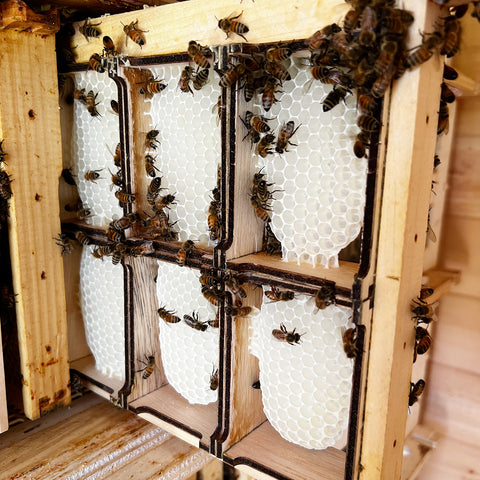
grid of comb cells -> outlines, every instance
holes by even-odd
[[[221,158],[221,148],[220,127],[217,123],[216,103],[221,92],[218,83],[218,76],[211,70],[208,83],[200,90],[193,90],[194,94],[182,92],[177,86],[182,71],[188,63],[180,63],[153,67],[149,67],[156,78],[163,80],[167,87],[147,101],[151,102],[150,115],[152,128],[159,130],[158,138],[161,143],[155,151],[157,156],[156,165],[160,170],[162,178],[162,187],[168,188],[161,194],[176,193],[176,203],[170,210],[170,220],[178,222],[175,228],[179,233],[179,240],[193,239],[204,243],[208,243],[208,228],[207,221],[209,204],[211,200],[211,190],[217,185],[217,168]]]
[[[111,173],[115,173],[118,169],[114,163],[113,156],[119,140],[119,117],[113,113],[109,102],[118,99],[117,87],[113,80],[109,78],[107,74],[90,71],[74,74],[75,89],[85,89],[85,95],[91,90],[98,94],[96,98],[97,108],[100,116],[92,117],[84,104],[74,99],[73,114],[74,127],[72,133],[72,171],[76,178],[79,194],[83,203],[91,211],[92,215],[84,220],[88,223],[97,226],[104,226],[110,222],[115,215],[119,219],[123,214],[123,210],[119,206],[118,201],[114,194],[116,189],[112,190]],[[99,170],[100,178],[94,181],[85,180],[85,172]]]
[[[276,96],[278,100],[264,117],[276,119],[268,122],[277,138],[281,124],[293,120],[298,129],[291,138],[292,145],[288,145],[286,153],[269,155],[264,159],[257,155],[257,168],[263,167],[269,181],[275,184],[269,188],[277,191],[272,202],[271,229],[282,244],[283,260],[327,266],[338,266],[338,253],[358,236],[363,223],[367,166],[367,159],[358,159],[353,152],[353,145],[359,129],[356,125],[357,115],[355,94],[349,95],[329,112],[324,112],[322,102],[333,87],[312,79],[309,69],[298,65],[301,61],[294,61],[288,69],[292,77],[292,81],[285,81]],[[254,108],[254,112],[264,112],[258,103]],[[261,101],[261,96],[257,96],[256,101]]]
[[[317,310],[311,296],[299,295],[292,301],[274,303],[265,298],[264,303],[251,328],[250,351],[259,359],[260,383],[265,414],[272,425],[284,439],[310,449],[323,449],[336,444],[344,435],[347,429],[352,381],[353,361],[347,358],[343,350],[342,329],[351,327],[351,311],[331,305],[324,310]],[[282,322],[288,331],[302,334],[299,344],[291,344],[276,339],[272,334],[272,330],[279,329]]]
[[[111,261],[98,259],[92,256],[93,246],[85,246],[82,251],[80,270],[80,293],[81,307],[85,330],[87,343],[94,357],[97,369],[105,375],[118,378],[123,380],[125,376],[125,369],[124,310],[124,289],[123,268],[121,264],[113,265]]]
[[[173,388],[192,404],[207,404],[217,400],[217,391],[210,390],[210,377],[218,366],[219,348],[218,329],[209,326],[206,331],[195,330],[183,321],[174,324],[166,322],[160,318],[160,343],[162,360],[165,373],[169,383]],[[185,314],[190,315],[195,311],[198,315],[199,321],[215,320],[215,310],[208,301],[204,299],[200,289],[200,273],[194,270],[163,262],[159,262],[159,267],[157,279],[157,296],[159,305],[164,307],[182,319]]]

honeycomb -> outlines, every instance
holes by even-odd
[[[95,359],[96,367],[102,374],[124,380],[125,375],[124,306],[124,287],[123,268],[121,264],[115,265],[109,260],[102,261],[92,257],[93,246],[84,246],[82,252],[80,270],[80,301],[87,343]]]
[[[216,113],[212,113],[212,107],[216,105],[221,92],[216,75],[211,71],[209,81],[200,91],[194,90],[194,95],[182,92],[177,86],[182,71],[187,63],[148,67],[155,77],[161,79],[167,84],[167,88],[146,101],[151,103],[150,113],[152,127],[160,131],[158,138],[161,143],[156,150],[157,160],[156,164],[162,175],[162,187],[169,189],[164,193],[175,193],[177,205],[173,205],[170,211],[170,221],[178,221],[175,228],[179,232],[179,239],[183,241],[191,239],[204,243],[209,241],[207,218],[211,191],[217,184],[217,167],[221,158],[221,137]]]
[[[310,449],[322,449],[335,445],[344,437],[348,424],[349,409],[352,384],[353,360],[346,357],[343,350],[342,329],[352,327],[351,318],[351,311],[332,305],[323,310],[317,309],[311,296],[297,295],[293,300],[286,302],[271,302],[266,299],[259,314],[255,317],[250,334],[250,351],[259,359],[260,383],[265,414],[272,425],[284,439]],[[273,337],[272,330],[279,329],[282,322],[290,333],[294,329],[302,335],[299,344],[289,344]]]
[[[219,349],[218,329],[208,327],[206,331],[195,330],[182,321],[175,324],[167,323],[160,318],[160,345],[164,370],[169,383],[173,388],[191,403],[196,404],[207,404],[217,400],[217,391],[210,390],[210,377],[214,370],[218,367]],[[157,295],[159,306],[164,306],[167,310],[172,311],[181,318],[186,314],[190,315],[195,311],[202,322],[215,319],[215,309],[201,294],[199,278],[201,272],[163,262],[159,262],[157,281]]]
[[[257,169],[263,168],[269,182],[275,183],[270,189],[277,191],[272,202],[271,229],[282,245],[282,259],[315,265],[338,267],[338,253],[358,236],[362,226],[367,172],[367,163],[365,159],[358,159],[353,152],[353,145],[359,129],[356,124],[357,114],[355,95],[348,95],[345,100],[328,112],[323,111],[322,101],[334,86],[311,80],[309,69],[301,66],[301,60],[292,61],[288,70],[292,77],[292,81],[285,81],[282,86],[283,93],[275,94],[279,101],[274,104],[268,114],[264,114],[261,104],[255,103],[252,111],[274,119],[269,124],[276,136],[281,125],[292,119],[299,128],[291,139],[292,143],[283,154],[275,153],[264,158],[256,155]],[[300,52],[295,58],[302,57]],[[254,101],[260,100],[257,95]]]
[[[85,205],[90,209],[92,216],[85,218],[86,223],[96,226],[105,226],[115,217],[120,218],[123,214],[123,210],[119,206],[118,201],[114,195],[115,190],[111,189],[111,176],[110,172],[115,173],[118,169],[115,165],[113,159],[115,148],[119,141],[119,125],[118,116],[114,114],[110,106],[110,101],[118,98],[117,87],[113,80],[109,78],[107,74],[90,71],[73,73],[76,90],[85,88],[85,95],[91,90],[98,94],[96,101],[100,103],[96,107],[101,116],[92,117],[87,110],[86,106],[77,100],[74,101],[73,110],[73,121],[75,126],[71,141],[72,165],[72,173],[76,176],[76,180],[80,197]],[[84,176],[87,171],[102,169],[100,178],[94,182],[85,180]]]

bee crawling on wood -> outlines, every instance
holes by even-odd
[[[281,290],[276,287],[272,287],[272,289],[265,292],[265,296],[273,302],[284,301],[289,301],[294,299],[296,294],[292,291],[285,290]]]
[[[146,44],[145,39],[143,33],[149,32],[138,28],[138,18],[134,23],[133,21],[128,25],[124,25],[122,22],[123,29],[126,36],[125,44],[127,45],[128,39],[129,38],[135,42],[135,43],[141,47]]]
[[[177,254],[176,258],[177,262],[180,266],[184,266],[186,261],[187,256],[195,249],[195,245],[193,241],[191,240],[186,240],[182,245]]]
[[[226,38],[228,39],[230,33],[235,33],[240,36],[247,42],[247,38],[243,35],[248,32],[249,28],[244,24],[236,20],[243,14],[243,10],[239,15],[234,16],[234,14],[232,14],[228,17],[218,20],[218,28],[219,28],[226,33]]]
[[[145,367],[139,370],[137,370],[137,374],[139,372],[143,372],[142,379],[145,379],[144,380],[149,378],[153,372],[155,368],[155,357],[154,355],[150,355],[145,357],[147,361],[145,362],[141,360],[138,361],[144,365],[145,365]]]
[[[59,247],[61,247],[61,255],[67,255],[71,253],[72,249],[72,245],[70,241],[70,239],[66,234],[60,233],[54,239]]]
[[[283,323],[280,324],[280,329],[273,329],[272,332],[273,337],[278,340],[289,343],[290,345],[299,344],[301,340],[301,338],[305,333],[300,334],[296,333],[296,328],[290,332],[288,331]]]
[[[207,69],[211,66],[209,61],[207,57],[210,57],[212,54],[211,50],[208,47],[200,45],[200,44],[193,40],[191,40],[188,45],[187,53],[192,61],[199,67],[203,69]]]
[[[104,36],[102,40],[104,45],[103,52],[103,56],[107,57],[112,56],[118,55],[118,53],[115,48],[115,45],[112,39],[108,36]]]
[[[425,387],[425,382],[422,378],[415,383],[411,382],[409,397],[408,405],[411,406],[415,404],[416,403],[423,392]]]
[[[93,53],[95,54],[92,54],[89,60],[89,66],[88,68],[93,70],[99,73],[103,73],[105,70],[101,63],[101,58],[99,54],[97,53]]]
[[[101,22],[94,24],[95,23],[90,23],[88,19],[87,18],[84,23],[79,29],[80,33],[82,33],[85,37],[88,42],[90,37],[91,38],[95,38],[99,37],[101,33],[100,29],[96,28],[101,24]]]
[[[417,300],[413,300],[411,307],[411,311],[413,315],[413,319],[415,319],[418,324],[423,323],[428,324],[435,319],[435,310],[438,305],[438,301],[431,304],[428,304],[419,297],[418,296]]]
[[[323,310],[329,306],[335,303],[335,292],[333,287],[329,285],[324,285],[315,293],[314,297],[315,305],[318,310]]]

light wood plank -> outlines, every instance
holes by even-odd
[[[365,420],[363,436],[361,443],[361,466],[360,479],[395,479],[400,478],[412,365],[414,338],[410,309],[410,300],[418,295],[422,274],[421,269],[425,239],[425,229],[432,174],[431,164],[423,160],[434,156],[442,64],[439,57],[435,57],[420,68],[407,73],[393,85],[390,109],[388,146],[386,160],[376,275],[374,308],[370,348],[367,375],[368,379],[365,402]],[[413,12],[416,19],[416,27],[424,32],[438,16],[438,9],[431,3],[408,1],[402,7]],[[420,95],[423,101],[417,101]]]
[[[322,450],[311,450],[293,444],[283,439],[274,429],[267,420],[259,427],[242,440],[225,452],[224,456],[232,461],[236,468],[258,479],[267,479],[278,478],[276,472],[281,475],[281,479],[302,480],[339,480],[344,478],[345,460],[345,453],[332,447]]]
[[[180,433],[178,430],[182,430],[186,431],[190,439],[197,439],[190,443],[198,446],[200,443],[210,448],[210,438],[217,426],[217,403],[212,403],[207,405],[191,404],[179,394],[169,385],[165,385],[157,390],[129,404],[129,406],[133,411],[144,416],[148,416],[148,421],[153,421],[158,424],[153,417],[157,416],[162,423],[162,428],[168,429],[169,424],[173,426],[176,436]],[[185,437],[184,440],[189,441]]]
[[[480,237],[480,219],[473,219],[465,217],[457,217],[451,212],[445,217],[444,233],[442,244],[443,253],[440,266],[445,269],[460,270],[462,273],[460,282],[452,287],[452,292],[461,295],[467,295],[475,297],[480,297],[479,279],[480,277],[480,255],[478,255],[478,240]]]
[[[230,43],[239,43],[239,38],[234,36],[227,40],[224,33],[218,29],[218,19],[243,11],[240,21],[247,25],[250,30],[247,35],[248,43],[276,42],[307,38],[324,25],[339,21],[348,9],[348,5],[338,0],[296,0],[289,2],[281,2],[270,0],[254,3],[246,2],[240,6],[235,0],[210,0],[206,9],[204,0],[191,0],[185,3],[167,5],[121,14],[101,17],[102,34],[111,37],[120,53],[132,56],[144,56],[182,52],[186,52],[189,39],[193,39],[205,45],[218,45]],[[74,51],[77,63],[86,63],[93,53],[100,53],[102,48],[101,39],[87,41],[78,29],[83,22],[74,23],[77,32],[71,39],[71,45],[76,47]],[[145,44],[142,48],[130,40],[126,45],[122,24],[127,25],[138,20],[138,28],[145,31]],[[321,17],[322,23],[317,22]]]
[[[3,46],[0,56],[0,84],[12,95],[3,95],[0,101],[0,110],[5,150],[8,154],[8,172],[12,177],[13,196],[10,202],[9,231],[12,262],[12,273],[17,302],[16,307],[23,379],[23,395],[25,412],[28,417],[33,419],[60,405],[67,405],[70,401],[68,366],[67,335],[63,266],[59,248],[53,239],[60,231],[58,196],[58,179],[62,168],[55,49],[55,37],[21,33],[10,30],[0,31],[0,41]]]

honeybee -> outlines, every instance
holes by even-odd
[[[227,315],[234,317],[244,317],[248,316],[254,312],[254,307],[248,306],[230,306],[232,307],[227,307],[226,310]]]
[[[264,239],[263,248],[268,255],[273,255],[281,253],[282,249],[281,243],[276,237],[272,231],[268,223],[265,223],[265,232]]]
[[[109,226],[106,233],[107,239],[113,242],[118,243],[122,242],[124,240],[124,236],[122,232],[118,231],[117,230],[110,227]]]
[[[225,283],[226,285],[234,295],[240,299],[243,299],[247,297],[247,293],[246,292],[241,286],[240,282],[237,277],[236,277],[232,274],[230,273],[225,276]]]
[[[212,108],[212,113],[216,113],[215,112],[216,109],[217,119],[217,126],[220,122],[221,118],[221,113],[223,108],[224,108],[222,104],[222,97],[220,94],[218,98],[216,105],[215,103]]]
[[[300,333],[295,333],[296,328],[290,332],[288,331],[283,323],[280,324],[280,329],[273,329],[272,332],[273,337],[278,340],[289,343],[290,345],[299,344],[302,336],[306,333],[298,334]]]
[[[422,287],[418,298],[421,302],[423,301],[434,293],[434,289],[429,287]]]
[[[112,254],[113,250],[113,246],[111,245],[102,245],[104,246],[99,246],[95,248],[92,252],[92,255],[96,258],[101,259],[105,256]]]
[[[419,296],[418,299],[413,301],[411,307],[411,311],[414,315],[413,318],[419,323],[423,323],[428,324],[434,319],[435,315],[435,310],[438,305],[438,301],[432,304],[428,304],[423,301]]]
[[[104,46],[103,51],[103,55],[108,57],[109,56],[113,56],[118,55],[118,52],[116,51],[114,43],[110,36],[104,36],[102,40],[103,40],[103,44]]]
[[[87,41],[89,41],[89,37],[94,38],[95,38],[99,37],[101,33],[100,29],[96,28],[101,24],[101,22],[94,24],[89,22],[88,18],[81,27],[80,25],[79,31],[85,36],[85,37]]]
[[[138,19],[134,22],[132,22],[128,25],[123,25],[123,30],[126,35],[125,43],[127,46],[128,38],[129,38],[141,47],[146,44],[145,39],[143,33],[149,32],[142,30],[138,29]]]
[[[257,143],[259,142],[261,137],[259,132],[258,132],[248,123],[242,118],[240,116],[240,119],[244,125],[247,130],[247,134],[243,137],[242,141],[246,139],[247,137],[250,138],[251,144]]]
[[[96,107],[99,103],[95,103],[96,98],[98,94],[98,91],[95,95],[91,89],[87,94],[86,99],[87,110],[92,117],[101,116]]]
[[[118,143],[115,148],[115,152],[113,155],[113,159],[115,166],[116,166],[120,168],[121,166],[121,147],[120,143]],[[111,153],[110,149],[107,147],[110,152]]]
[[[251,205],[257,217],[261,219],[263,222],[267,223],[271,221],[271,218],[266,208],[265,209],[265,204],[259,200],[257,196],[253,195],[251,197]]]
[[[255,151],[255,153],[259,155],[263,158],[264,158],[269,154],[273,154],[273,149],[269,147],[272,145],[275,140],[275,136],[272,134],[265,134],[260,140],[256,146]]]
[[[219,221],[218,213],[216,208],[212,208],[209,212],[210,212],[207,218],[207,221],[209,233],[209,237],[211,241],[215,241],[219,239],[221,232]],[[213,201],[210,205],[212,206]]]
[[[426,353],[430,347],[432,340],[430,335],[427,329],[424,328],[417,325],[416,330],[415,338],[416,342],[415,349],[415,353],[421,355]]]
[[[74,186],[76,186],[76,183],[73,177],[72,172],[70,168],[66,168],[62,170],[61,176],[65,181],[68,184]]]
[[[156,177],[151,180],[151,181],[148,187],[147,192],[147,200],[150,205],[153,205],[158,194],[161,189],[161,185],[162,177]]]
[[[196,312],[192,312],[192,315],[189,315],[185,314],[183,318],[184,321],[187,325],[196,330],[202,331],[206,331],[208,327],[208,322],[200,322],[198,318],[198,314]]]
[[[372,96],[365,94],[360,94],[358,97],[357,103],[360,111],[363,113],[371,113],[376,109],[377,105],[376,101]]]
[[[192,240],[188,240],[183,243],[181,247],[177,253],[176,258],[177,263],[181,266],[184,266],[187,256],[194,250],[195,246],[194,242]]]
[[[441,102],[440,100],[440,105],[438,121],[437,128],[437,135],[441,135],[443,133],[447,134],[449,130],[449,111],[448,104],[442,100]]]
[[[128,248],[126,253],[134,257],[136,257],[144,255],[148,255],[155,252],[155,248],[153,246],[153,241],[144,241],[139,245],[131,247]]]
[[[335,292],[333,287],[329,285],[324,285],[315,293],[314,298],[315,304],[318,310],[322,310],[335,303]]]
[[[112,264],[114,265],[118,265],[126,253],[126,246],[122,243],[117,243],[114,247],[112,253]]]
[[[239,15],[233,16],[233,14],[228,17],[218,20],[218,28],[219,28],[226,33],[226,38],[228,39],[230,33],[235,33],[240,36],[246,41],[247,41],[246,37],[243,35],[249,31],[248,27],[242,23],[236,20],[243,14],[243,10]]]
[[[175,195],[173,194],[168,194],[161,197],[157,200],[155,204],[154,209],[156,212],[159,209],[169,208],[171,204],[175,204]]]
[[[75,232],[75,236],[76,240],[82,245],[85,246],[90,244],[91,243],[89,237],[83,232],[79,230]]]
[[[162,80],[155,79],[154,77],[153,77],[149,79],[144,83],[144,87],[140,88],[139,92],[140,94],[150,96],[154,94],[159,93],[164,90],[167,86],[166,84],[162,83]]]
[[[123,174],[121,169],[118,170],[117,173],[112,173],[109,168],[109,172],[111,176],[111,180],[112,184],[111,183],[110,189],[112,189],[114,185],[121,188],[123,185],[123,180],[122,176]]]
[[[454,16],[447,16],[444,21],[444,38],[442,47],[439,54],[446,55],[448,59],[458,53],[460,47],[461,27],[460,21]]]
[[[381,48],[380,53],[374,65],[373,69],[376,74],[380,76],[384,74],[393,62],[398,48],[397,43],[393,41],[387,41],[382,44]]]
[[[350,36],[352,32],[356,26],[361,12],[357,9],[350,9],[345,15],[343,25],[343,30],[348,37],[350,38]]]
[[[137,212],[136,214],[135,212],[126,215],[117,220],[114,220],[108,225],[115,230],[122,231],[126,229],[131,227],[134,223],[140,221],[140,217]]]
[[[85,88],[84,88],[80,90],[79,89],[75,89],[74,94],[74,99],[80,101],[82,104],[87,105],[87,99],[85,93]]]
[[[11,182],[10,177],[6,171],[1,169],[0,174],[0,197],[6,200],[10,199],[12,197],[13,193],[11,189]]]
[[[92,54],[89,60],[89,69],[91,69],[99,73],[103,73],[105,71],[102,65],[101,64],[101,58],[99,54],[95,53],[93,54]]]
[[[100,179],[100,175],[99,172],[100,172],[104,169],[100,169],[96,170],[91,170],[87,171],[84,175],[85,180],[90,181],[94,183],[96,183],[96,180]]]
[[[275,92],[277,84],[277,80],[275,77],[269,76],[266,81],[263,89],[262,98],[262,105],[265,111],[269,111],[272,106],[277,100],[275,97]]]
[[[70,238],[65,234],[60,233],[54,239],[56,243],[60,248],[61,246],[61,256],[66,255],[71,253],[72,249],[72,245],[70,241]]]
[[[423,392],[425,387],[425,382],[422,378],[415,383],[411,382],[408,405],[411,406],[415,404],[416,403]]]
[[[160,307],[157,311],[158,314],[165,322],[175,324],[175,323],[179,323],[182,319],[180,317],[176,316],[174,311],[169,311],[164,307]]]
[[[336,24],[334,23],[325,27],[320,30],[316,31],[307,41],[307,45],[310,50],[316,50],[328,45],[330,38],[336,33],[340,32],[341,28]]]
[[[273,302],[284,301],[289,301],[294,299],[295,298],[295,294],[293,291],[281,290],[276,287],[272,287],[272,289],[270,290],[265,291],[265,296]]]
[[[360,129],[367,132],[374,132],[379,130],[380,128],[380,123],[374,116],[367,114],[362,114],[358,117],[357,122],[357,124]]]
[[[282,82],[291,80],[291,76],[286,67],[279,63],[278,62],[266,61],[264,67],[265,72],[276,78]]]
[[[356,328],[344,329],[342,334],[343,346],[344,351],[348,359],[349,358],[355,358],[357,353],[357,348],[356,344],[357,336]]]
[[[144,163],[146,172],[147,175],[151,177],[155,177],[158,170],[155,166],[154,163],[155,163],[155,159],[152,155],[148,154],[146,154],[144,159]]]
[[[191,60],[197,65],[201,68],[205,69],[206,68],[210,68],[210,63],[206,56],[211,56],[211,52],[208,47],[205,47],[192,40],[190,40],[188,47],[187,52]]]
[[[214,365],[212,372],[212,373],[210,376],[210,381],[209,383],[210,389],[214,391],[218,389],[219,383],[219,375],[218,368],[216,368],[216,370]]]
[[[159,130],[153,129],[146,133],[145,147],[148,148],[155,150],[160,143],[160,142],[156,137],[160,134]]]
[[[219,328],[219,321],[218,316],[213,320],[209,320],[207,321],[208,325],[212,328]]]
[[[328,112],[341,102],[340,101],[345,99],[346,95],[352,92],[348,88],[341,86],[335,85],[329,93],[322,102],[324,112]]]
[[[375,29],[377,25],[378,21],[375,9],[370,6],[366,6],[363,11],[360,17],[360,33],[358,39],[360,45],[368,47],[373,44],[376,38]]]
[[[197,72],[192,83],[195,90],[199,90],[205,86],[208,81],[209,77],[209,68],[205,68]]]
[[[146,356],[146,362],[139,360],[145,367],[137,371],[136,373],[141,372],[143,372],[142,379],[148,379],[151,375],[153,372],[155,368],[155,356],[153,355],[149,355],[151,356]]]
[[[230,67],[230,69],[224,73],[221,77],[218,84],[222,87],[227,87],[231,86],[237,82],[241,78],[245,75],[246,71],[246,66],[242,63],[238,63],[235,65]]]
[[[193,78],[193,68],[187,65],[183,69],[178,83],[178,87],[182,92],[187,93],[193,93],[192,89],[191,89],[189,84],[190,82]]]
[[[268,119],[262,116],[254,115],[251,111],[246,111],[245,118],[245,122],[254,129],[257,133],[265,133],[270,130],[270,126],[267,123],[265,123],[273,119]]]
[[[135,194],[130,194],[122,190],[119,190],[115,192],[115,196],[119,201],[122,204],[127,204],[132,203],[134,202],[136,198]]]
[[[271,62],[281,62],[287,60],[292,54],[292,50],[288,48],[282,47],[276,47],[278,48],[273,47],[275,48],[271,48],[266,51],[266,59]]]
[[[341,85],[346,87],[350,87],[352,82],[348,76],[344,74],[341,70],[324,66],[315,66],[310,69],[313,79],[318,80],[322,83],[327,84],[337,85]],[[305,85],[308,89],[309,84]]]
[[[210,273],[205,272],[200,275],[200,279],[199,280],[201,284],[206,286],[210,288],[217,288],[218,286],[218,282],[215,276]]]
[[[276,152],[281,154],[288,151],[287,148],[288,145],[292,145],[297,146],[291,142],[290,143],[290,138],[293,136],[300,126],[299,124],[296,129],[293,121],[289,121],[282,124],[277,139],[275,150]]]
[[[434,32],[430,34],[425,34],[422,42],[420,46],[415,49],[405,60],[406,68],[412,68],[421,64],[429,60],[437,48],[441,45],[443,41],[443,37],[442,33],[438,32]]]
[[[366,132],[362,131],[356,136],[356,140],[355,140],[353,149],[354,153],[357,158],[362,158],[367,156],[366,151],[369,146],[369,134]]]
[[[216,306],[220,305],[221,301],[221,296],[206,285],[202,285],[201,290],[201,292],[205,299],[211,303],[212,305]]]
[[[449,88],[445,82],[441,82],[441,100],[447,103],[453,103],[455,100],[455,95],[451,89]]]

